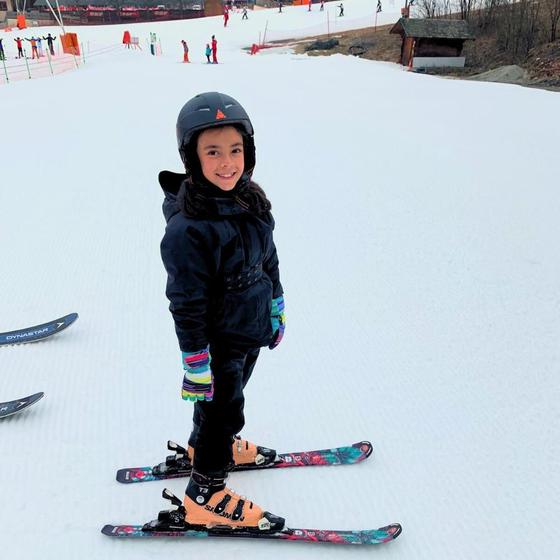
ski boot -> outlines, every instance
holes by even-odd
[[[277,451],[256,445],[243,439],[239,436],[235,436],[232,445],[233,459],[233,463],[228,470],[249,470],[256,467],[261,468],[274,463],[278,461]],[[174,474],[181,476],[191,474],[195,449],[189,445],[187,449],[172,441],[168,441],[167,447],[170,451],[174,451],[175,455],[169,455],[164,462],[153,467],[153,474],[158,475],[164,475],[168,476]]]
[[[284,528],[285,520],[268,512],[264,511],[257,505],[243,497],[238,495],[226,486],[227,472],[222,472],[207,476],[197,472],[193,471],[185,493],[183,504],[185,509],[185,523],[194,529],[215,529],[227,531],[241,530],[259,533],[280,531]]]
[[[285,523],[284,519],[263,510],[252,502],[238,495],[226,486],[227,473],[223,472],[208,476],[193,471],[182,502],[168,490],[164,488],[162,496],[170,501],[177,509],[161,511],[157,519],[145,524],[142,530],[148,532],[207,531],[214,533],[251,533],[264,534],[282,531]]]

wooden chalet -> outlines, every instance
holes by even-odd
[[[402,39],[400,63],[411,68],[442,67],[450,66],[462,68],[465,64],[465,58],[462,54],[465,40],[475,40],[475,36],[465,20],[419,19],[401,18],[393,27],[389,33],[400,34]]]

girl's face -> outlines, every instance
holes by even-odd
[[[214,185],[225,191],[231,191],[244,172],[244,159],[243,138],[239,131],[233,126],[225,126],[217,128],[211,128],[202,132],[198,138],[197,145],[197,153],[204,177]]]

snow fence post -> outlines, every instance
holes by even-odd
[[[262,46],[264,47],[266,39],[266,35],[268,26],[268,20],[266,20],[265,31],[264,29],[263,37],[263,41]]]
[[[81,43],[82,59],[85,66],[86,61],[85,60],[85,54],[84,47],[83,43]]]
[[[24,57],[28,73],[28,78],[31,79],[31,75],[29,66],[28,61],[26,50],[24,48]]]
[[[51,75],[55,76],[54,75],[54,73],[52,65],[50,50],[49,48],[46,49],[47,53],[47,56],[51,73]]]
[[[5,62],[5,58],[2,58],[3,68],[4,66],[4,71],[6,78],[6,82],[9,83],[9,77],[7,71],[7,70]]]

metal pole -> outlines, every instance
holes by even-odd
[[[83,43],[81,43],[81,46],[82,58],[84,65],[86,61],[85,60],[85,53]]]
[[[25,62],[27,67],[28,75],[29,79],[31,79],[31,75],[30,71],[27,56],[25,48],[24,50],[24,54]]]
[[[52,65],[51,60],[50,48],[47,48],[47,56],[51,72],[51,75],[54,75],[53,69]]]
[[[330,39],[330,22],[329,13],[327,9],[327,34]]]
[[[7,83],[9,83],[9,79],[5,62],[5,58],[2,58],[2,61],[6,78]]]
[[[263,41],[262,45],[264,46],[265,44],[267,29],[268,25],[268,21],[267,19],[264,32],[263,37]]]

